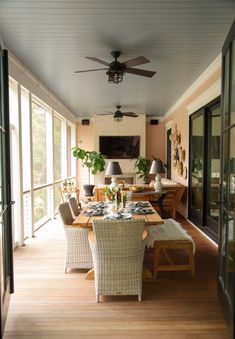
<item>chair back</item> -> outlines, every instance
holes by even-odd
[[[105,261],[108,260],[114,260],[121,261],[123,258],[131,256],[138,256],[142,250],[142,239],[145,221],[141,219],[135,220],[93,220],[93,229],[98,252],[100,257],[103,257]]]
[[[74,220],[73,216],[72,216],[70,207],[68,202],[64,202],[64,203],[59,204],[58,209],[60,216],[65,226],[66,225],[72,225],[72,224]]]
[[[75,218],[79,215],[80,211],[78,207],[77,201],[76,201],[75,197],[70,197],[68,200],[69,205],[73,216],[73,218]]]

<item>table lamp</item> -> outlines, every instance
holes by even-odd
[[[117,180],[116,175],[120,175],[123,174],[123,173],[119,164],[119,162],[114,161],[110,161],[108,164],[105,175],[107,175],[112,176],[111,181],[110,188],[113,188],[117,186]]]
[[[165,169],[163,164],[161,160],[158,158],[159,159],[154,159],[152,162],[149,174],[157,174],[155,178],[155,180],[154,187],[155,191],[161,191],[163,187],[161,182],[161,178],[160,173],[165,173]]]

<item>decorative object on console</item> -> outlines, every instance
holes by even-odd
[[[155,191],[161,191],[163,187],[161,182],[161,178],[160,174],[163,173],[165,173],[165,169],[163,164],[161,160],[158,158],[152,161],[151,167],[149,173],[150,174],[157,174],[155,178],[155,180],[154,187]]]
[[[123,174],[123,173],[120,166],[119,162],[114,161],[110,161],[112,162],[109,162],[107,167],[105,175],[107,175],[112,176],[111,181],[110,188],[113,188],[117,186],[117,177],[115,176],[119,175]]]
[[[87,151],[77,146],[76,146],[72,148],[73,154],[73,155],[76,159],[80,159],[82,161],[82,165],[87,167],[88,169],[88,185],[84,185],[83,187],[85,191],[85,196],[92,196],[93,194],[93,190],[95,185],[91,185],[90,182],[90,174],[91,172],[94,176],[97,172],[103,172],[105,169],[105,156],[102,154],[95,151]]]

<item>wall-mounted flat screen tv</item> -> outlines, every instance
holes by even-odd
[[[133,159],[137,158],[140,154],[140,136],[100,136],[99,139],[99,151],[103,154],[109,159]]]

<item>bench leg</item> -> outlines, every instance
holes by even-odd
[[[195,263],[193,249],[189,249],[188,252],[189,259],[189,263],[190,267],[191,275],[194,279],[195,275]]]
[[[173,207],[172,212],[172,218],[175,219],[176,219],[177,210],[176,207]]]

